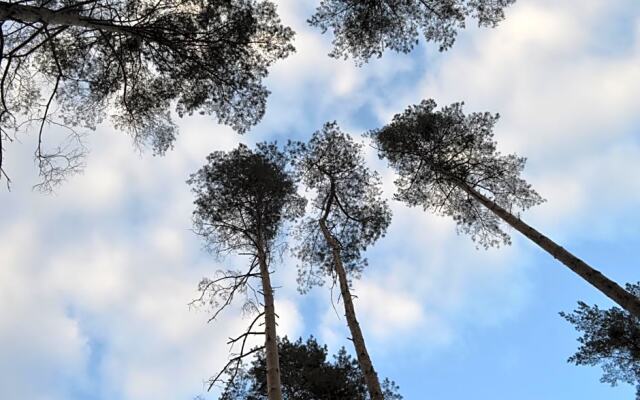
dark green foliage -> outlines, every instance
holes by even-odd
[[[340,253],[346,271],[356,277],[366,265],[366,260],[362,256],[362,252],[384,234],[391,218],[391,213],[386,201],[381,199],[380,180],[378,174],[368,169],[362,154],[362,146],[354,142],[350,136],[342,132],[335,122],[325,124],[321,130],[314,133],[308,144],[294,143],[289,146],[293,162],[297,175],[305,186],[313,191],[314,196],[310,203],[313,207],[312,215],[300,223],[297,233],[301,241],[296,253],[302,264],[299,273],[300,290],[304,291],[317,284],[322,284],[327,275],[333,275],[333,257],[331,248],[322,234],[318,222],[322,218],[326,218],[326,224],[332,235],[340,243]]]
[[[283,221],[298,218],[303,211],[305,201],[297,195],[294,180],[286,170],[286,158],[277,148],[275,144],[259,143],[254,151],[241,144],[236,149],[229,152],[216,151],[207,156],[207,164],[189,178],[188,182],[196,195],[194,217],[194,224],[196,232],[206,237],[208,245],[216,253],[233,251],[237,252],[252,251],[257,248],[268,248],[276,238]]]
[[[289,400],[362,400],[369,399],[363,376],[356,361],[349,356],[344,348],[340,349],[333,361],[327,360],[327,348],[318,344],[312,336],[304,343],[301,338],[294,342],[290,342],[286,337],[279,342],[280,363],[283,398]],[[244,368],[238,375],[233,383],[226,386],[220,400],[266,400],[266,361],[263,353],[258,353],[250,368]],[[398,387],[391,381],[387,379],[384,383],[385,400],[401,400],[402,396],[398,392]]]
[[[601,366],[603,370],[601,381],[615,386],[618,382],[622,382],[636,385],[637,391],[636,399],[640,399],[640,320],[628,312],[616,307],[605,310],[600,310],[596,304],[592,307],[580,301],[576,310],[569,314],[563,312],[559,314],[575,326],[582,335],[578,340],[580,346],[578,350],[568,361],[577,365]],[[627,284],[625,289],[640,299],[640,282],[633,284]]]
[[[453,45],[458,30],[465,28],[465,20],[469,17],[477,19],[480,26],[495,27],[504,17],[504,9],[516,0],[323,0],[308,22],[313,26],[318,27],[324,32],[330,29],[334,34],[334,48],[330,55],[334,57],[353,57],[359,61],[366,61],[373,56],[380,57],[386,49],[407,53],[417,44],[421,32],[426,40],[438,43],[442,52]]]
[[[493,128],[499,116],[488,113],[473,113],[466,116],[462,111],[463,103],[455,103],[435,112],[436,104],[433,100],[426,100],[418,105],[409,107],[404,113],[396,115],[391,123],[381,129],[373,130],[370,134],[378,148],[379,156],[386,158],[398,174],[396,199],[404,202],[411,206],[421,206],[425,209],[453,217],[461,231],[468,234],[480,244],[486,247],[510,243],[510,236],[502,230],[499,218],[461,188],[466,185],[490,198],[494,202],[507,210],[526,209],[544,201],[520,176],[526,160],[515,155],[503,155],[498,152],[493,137]]]
[[[242,134],[262,117],[268,92],[261,82],[267,76],[267,67],[293,50],[291,42],[293,31],[281,24],[274,5],[268,0],[128,0],[106,1],[55,0],[51,1],[28,0],[15,4],[0,2],[0,14],[8,19],[1,25],[4,35],[2,59],[2,105],[0,124],[3,138],[10,139],[10,133],[26,120],[35,123],[34,129],[41,132],[49,124],[59,124],[71,128],[95,128],[108,114],[119,129],[130,132],[137,144],[149,143],[160,155],[171,147],[177,132],[169,113],[173,106],[180,116],[195,112],[214,114],[221,123],[228,124]],[[36,152],[44,180],[60,181],[66,172],[64,156],[77,153],[77,146],[51,154],[41,142]],[[49,157],[50,165],[43,163]]]

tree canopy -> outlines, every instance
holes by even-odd
[[[2,56],[0,86],[0,140],[11,141],[15,131],[26,126],[39,134],[35,155],[45,189],[49,189],[64,178],[66,174],[79,168],[84,153],[77,133],[71,134],[72,142],[58,147],[47,142],[44,135],[49,125],[60,125],[67,128],[94,128],[109,115],[115,127],[129,132],[137,144],[150,144],[156,153],[162,154],[172,146],[177,132],[170,115],[172,107],[181,116],[195,112],[214,114],[221,123],[230,125],[241,134],[262,117],[268,92],[262,83],[270,64],[292,52],[293,31],[281,24],[274,4],[267,0],[84,0],[27,0],[14,3],[0,2],[0,15],[3,36],[0,45]],[[6,146],[0,141],[0,169]]]
[[[280,152],[275,144],[259,143],[255,151],[242,144],[230,152],[216,151],[207,156],[207,164],[189,178],[188,182],[196,195],[194,217],[194,224],[196,232],[204,236],[210,249],[217,253],[251,251],[258,247],[269,247],[277,237],[283,222],[301,216],[305,201],[297,195],[294,179],[286,169],[287,158]]]
[[[361,400],[369,400],[363,375],[358,366],[357,362],[342,347],[334,357],[332,361],[328,359],[328,351],[326,346],[322,346],[312,337],[303,342],[301,338],[293,343],[286,337],[279,341],[279,348],[282,383],[283,399],[288,400],[334,400],[338,399]],[[219,400],[261,400],[266,399],[266,361],[263,353],[259,352],[249,368],[245,366],[234,383],[226,386]],[[383,385],[385,400],[402,400],[396,384],[386,378]]]
[[[314,285],[322,283],[326,276],[333,276],[334,264],[332,249],[323,236],[317,222],[323,217],[332,235],[339,244],[341,259],[347,273],[357,277],[367,263],[362,254],[365,250],[385,233],[391,219],[391,210],[381,196],[380,179],[377,173],[367,167],[362,152],[362,145],[358,144],[348,135],[341,131],[337,123],[326,123],[320,131],[315,132],[308,143],[291,143],[290,148],[296,173],[305,187],[312,190],[314,196],[310,201],[314,211],[298,226],[297,234],[301,240],[296,253],[302,264],[300,269],[299,284],[303,291]]]
[[[524,210],[544,201],[520,175],[527,159],[512,154],[504,155],[498,152],[493,136],[493,127],[500,116],[487,113],[472,113],[466,116],[462,110],[463,103],[455,103],[436,112],[436,103],[432,100],[426,100],[417,105],[411,106],[402,113],[394,116],[391,123],[370,133],[378,149],[380,157],[385,157],[398,174],[396,199],[404,202],[411,206],[421,206],[426,210],[453,217],[460,231],[468,234],[481,245],[486,247],[510,243],[510,236],[502,229],[500,218],[464,190],[463,184],[488,195],[494,203],[507,210]]]
[[[458,30],[464,28],[468,17],[478,20],[479,26],[495,27],[504,17],[504,9],[516,0],[333,0],[322,0],[314,15],[308,21],[311,25],[320,28],[324,34],[329,29],[334,33],[333,49],[330,55],[334,57],[352,57],[361,62],[366,61],[373,56],[380,56],[387,49],[405,53],[410,52],[417,43],[421,33],[427,41],[438,43],[441,52],[453,46]]]
[[[510,237],[502,228],[502,223],[506,223],[535,243],[571,270],[635,316],[640,318],[640,300],[615,282],[520,219],[517,213],[544,201],[520,175],[524,167],[525,158],[514,155],[503,155],[498,152],[493,137],[493,128],[499,116],[488,113],[473,113],[466,116],[462,111],[462,103],[455,103],[435,112],[436,104],[433,100],[426,100],[395,116],[390,124],[369,133],[378,146],[379,156],[386,158],[399,175],[396,181],[397,191],[395,198],[412,206],[421,205],[424,209],[450,216],[457,222],[459,231],[470,234],[471,238],[486,248],[510,243]]]
[[[602,382],[609,383],[613,386],[620,382],[636,385],[637,392],[636,399],[640,399],[640,319],[617,307],[603,310],[596,305],[590,306],[580,300],[577,309],[570,313],[561,312],[560,315],[573,325],[582,335],[578,340],[580,346],[578,350],[568,361],[577,365],[601,366],[603,370]],[[640,282],[633,284],[627,284],[625,289],[640,299]]]

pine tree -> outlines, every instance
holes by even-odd
[[[343,347],[333,357],[333,361],[329,360],[327,346],[322,346],[312,337],[303,342],[301,338],[294,342],[289,341],[285,336],[279,343],[280,365],[282,369],[283,400],[369,400],[364,377],[356,361],[352,359]],[[266,360],[263,352],[258,352],[250,367],[243,367],[239,379],[226,386],[219,400],[266,400]],[[382,384],[385,400],[403,400],[398,391],[398,386],[392,381],[385,379]]]
[[[212,320],[238,296],[245,295],[244,311],[256,315],[243,334],[230,340],[228,344],[240,343],[240,352],[230,359],[222,371],[210,381],[209,389],[218,382],[223,373],[230,371],[232,377],[236,375],[243,359],[260,349],[247,350],[247,339],[253,335],[265,335],[268,396],[269,400],[282,400],[278,358],[274,293],[270,278],[270,266],[273,259],[273,251],[284,222],[298,218],[304,212],[304,200],[297,195],[294,181],[286,169],[286,159],[274,144],[261,143],[254,152],[242,144],[231,152],[213,152],[207,158],[207,164],[191,177],[189,181],[196,195],[194,217],[195,231],[204,238],[208,248],[216,254],[233,253],[248,256],[251,262],[244,271],[219,271],[215,279],[203,279],[199,286],[201,297],[197,301],[210,303],[215,310]],[[252,285],[254,278],[259,279],[261,284],[260,297]],[[259,321],[264,318],[264,331],[258,329]]]
[[[391,166],[398,173],[396,198],[411,206],[421,206],[425,209],[452,217],[456,222],[460,231],[471,235],[472,239],[487,247],[510,243],[510,236],[501,228],[502,221],[514,228],[633,315],[640,318],[640,300],[617,284],[520,219],[517,212],[541,203],[543,200],[520,175],[525,165],[525,159],[514,155],[503,155],[498,152],[493,137],[493,128],[499,116],[488,113],[463,114],[461,103],[456,103],[435,112],[436,104],[433,100],[428,100],[408,108],[404,113],[396,115],[391,123],[370,133],[378,149],[380,157],[386,158]]]
[[[601,365],[603,370],[601,381],[615,386],[619,382],[623,382],[636,385],[637,392],[636,399],[640,400],[640,319],[617,307],[613,307],[607,310],[602,310],[596,305],[590,306],[583,302],[579,302],[578,308],[569,314],[563,312],[559,314],[575,326],[578,331],[582,332],[582,336],[578,340],[580,346],[578,350],[568,361],[577,365]],[[627,284],[625,289],[640,299],[640,282],[633,284]]]
[[[319,131],[314,133],[308,144],[299,143],[291,144],[290,149],[297,173],[304,185],[315,194],[310,203],[313,207],[313,215],[305,219],[299,226],[298,233],[301,243],[297,250],[297,255],[301,262],[299,280],[302,291],[314,285],[322,283],[327,276],[338,281],[345,311],[345,315],[356,352],[357,359],[365,378],[371,399],[379,400],[383,399],[381,386],[366,346],[363,334],[356,316],[351,290],[351,278],[358,276],[367,263],[361,254],[384,233],[391,220],[391,211],[381,196],[379,176],[367,168],[362,153],[361,145],[357,144],[334,123],[328,123]]]

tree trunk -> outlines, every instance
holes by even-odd
[[[570,269],[588,282],[634,316],[640,319],[640,300],[619,285],[566,250],[494,202],[465,183],[460,183],[459,187],[473,197],[512,227],[520,232]]]
[[[10,20],[27,23],[36,23],[40,22],[47,25],[52,25],[73,26],[132,35],[137,36],[135,33],[136,27],[116,24],[108,20],[102,20],[83,16],[79,14],[79,10],[72,7],[56,11],[43,7],[38,7],[0,1],[0,21]]]
[[[273,291],[270,280],[270,276],[265,253],[260,251],[259,260],[260,270],[264,300],[265,324],[265,345],[267,373],[267,392],[269,400],[282,400],[278,349],[276,331],[276,326],[274,302]]]
[[[327,227],[324,220],[319,220],[320,226],[325,239],[331,248],[333,253],[334,263],[338,277],[345,310],[345,315],[349,329],[351,333],[359,365],[364,375],[371,400],[383,400],[381,386],[378,377],[366,348],[364,338],[361,329],[357,320],[346,274],[341,258],[339,245],[333,237]]]

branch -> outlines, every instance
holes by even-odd
[[[229,368],[235,363],[228,382],[233,382],[240,368],[241,362],[244,358],[260,350],[264,349],[264,346],[257,347],[245,353],[246,342],[249,336],[260,334],[266,334],[263,332],[253,332],[252,329],[255,324],[266,312],[260,312],[249,325],[246,332],[236,338],[230,338],[229,344],[231,344],[231,350],[237,341],[242,340],[241,344],[240,353],[236,356],[231,358],[225,366],[210,382],[208,389],[209,392],[223,373],[227,372]]]
[[[235,363],[234,369],[228,382],[233,382],[233,381],[237,375],[241,362],[245,358],[250,355],[264,349],[264,346],[254,348],[246,353],[239,355],[230,359],[220,372],[213,378],[209,380],[209,385],[207,391],[210,391],[216,383],[216,382],[220,381],[220,377],[226,372],[228,371],[231,366]]]

